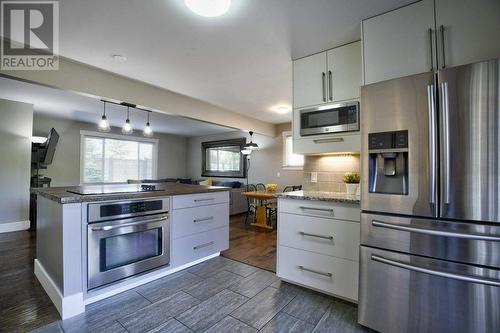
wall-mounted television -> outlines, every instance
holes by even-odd
[[[56,130],[52,128],[48,135],[45,143],[41,144],[33,144],[38,146],[36,148],[37,154],[37,163],[44,165],[48,165],[52,163],[56,148],[59,139],[59,135]]]

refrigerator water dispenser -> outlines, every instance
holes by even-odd
[[[376,193],[408,195],[408,130],[378,133],[370,133],[368,137],[369,154],[369,193]]]

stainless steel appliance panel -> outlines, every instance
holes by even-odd
[[[362,110],[363,119],[361,124],[362,142],[361,148],[362,180],[361,186],[362,200],[362,210],[433,217],[437,216],[436,158],[436,152],[432,143],[436,141],[436,117],[434,105],[435,88],[434,83],[434,74],[430,72],[399,79],[390,80],[370,85],[363,86],[361,90]],[[369,188],[369,134],[408,130],[408,183],[407,194],[398,195],[394,194],[370,193]]]
[[[439,71],[438,76],[438,82],[440,97],[440,134],[441,196],[440,215],[445,218],[468,220],[496,222],[500,221],[500,122],[499,106],[500,73],[499,58],[490,61],[450,68]]]
[[[169,264],[170,260],[170,227],[168,214],[146,216],[88,224],[88,290],[159,267]]]
[[[500,271],[477,266],[468,265],[387,251],[361,246],[360,301],[358,307],[358,323],[384,333],[416,332],[427,333],[441,333],[445,332],[462,333],[491,333],[498,332],[500,328]]]
[[[457,221],[450,221],[409,217],[381,215],[362,213],[361,218],[361,244],[373,247],[431,257],[446,260],[451,260],[459,262],[500,268],[500,226],[476,223],[464,223]]]

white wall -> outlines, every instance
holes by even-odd
[[[78,185],[80,181],[80,130],[97,131],[96,124],[82,122],[37,115],[35,114],[33,125],[33,135],[41,136],[45,136],[49,133],[50,129],[54,127],[60,136],[53,162],[46,170],[42,170],[41,173],[48,177],[52,178],[51,186],[69,186]],[[159,139],[158,152],[158,178],[182,178],[186,176],[187,139],[188,138],[174,135],[161,134],[157,133],[154,137]],[[111,133],[121,134],[119,128],[113,128]],[[136,131],[137,135],[141,135],[141,133]]]
[[[29,227],[29,206],[31,147],[31,136],[33,117],[33,106],[29,104],[10,101],[0,99],[0,232],[3,232],[26,229]]]
[[[282,149],[283,145],[282,132],[291,129],[291,123],[277,126],[277,137],[272,137],[256,134],[253,135],[253,141],[259,145],[259,150],[251,153],[251,164],[249,172],[249,183],[276,183],[281,187],[288,185],[297,185],[302,184],[303,178],[303,174],[302,170],[286,170],[282,168]],[[234,131],[234,132],[198,137],[189,138],[188,143],[188,147],[187,166],[188,164],[187,177],[194,179],[201,179],[201,173],[202,154],[201,146],[201,142],[245,137],[248,141],[248,133],[241,131]],[[246,183],[246,179],[242,178],[235,178],[235,180]],[[213,177],[214,179],[231,180],[227,178],[219,178]]]

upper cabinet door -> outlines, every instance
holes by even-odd
[[[339,101],[359,98],[360,94],[360,89],[362,77],[361,52],[361,42],[355,42],[335,49],[329,50],[327,54],[328,72],[328,101]]]
[[[293,62],[293,107],[296,108],[320,104],[327,102],[327,72],[326,68],[327,64],[326,56],[326,52],[322,52],[317,54],[299,59]]]
[[[434,0],[423,0],[401,8],[363,21],[362,28],[364,71],[365,78],[364,83],[368,84],[386,80],[430,71],[436,63],[434,58],[434,38],[433,33],[429,33],[429,29],[434,29],[435,25],[434,18]]]
[[[500,57],[500,0],[436,0],[436,21],[438,36],[439,68],[450,67],[473,63]]]

